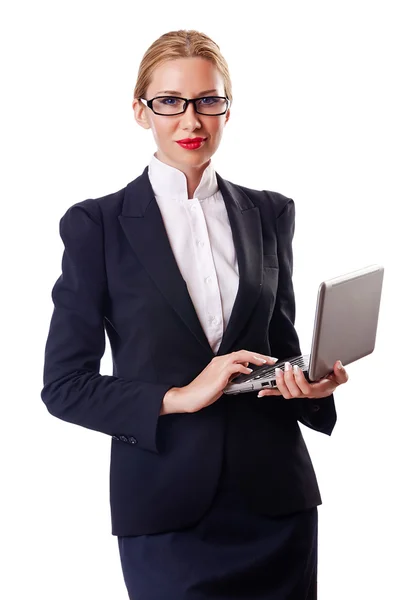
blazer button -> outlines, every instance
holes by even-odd
[[[129,441],[131,444],[135,444],[137,443],[137,439],[132,436],[129,437]]]
[[[312,406],[312,410],[316,412],[319,410],[320,410],[320,406],[316,404]]]
[[[126,436],[122,435],[121,434],[120,439],[121,441],[126,442],[128,441],[128,438]]]

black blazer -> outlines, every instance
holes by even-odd
[[[286,400],[282,397],[257,398],[256,393],[223,396],[209,407],[192,414],[159,415],[162,399],[169,388],[188,385],[214,357],[174,258],[148,176],[148,166],[141,175],[118,192],[96,199],[89,199],[71,206],[60,220],[60,232],[65,248],[62,261],[62,274],[52,290],[54,306],[45,352],[44,383],[41,396],[50,413],[56,417],[111,436],[110,497],[113,535],[148,534],[181,528],[197,522],[211,504],[220,476],[224,456],[230,476],[255,512],[272,515],[302,510],[322,503],[315,475],[297,420],[314,429],[330,435],[336,420],[333,395],[320,400],[298,399]],[[294,230],[294,202],[278,193],[248,189],[216,176],[228,211],[239,267],[239,287],[232,313],[217,355],[222,355],[242,348],[286,359],[301,352],[294,325],[295,307],[292,279],[292,241]],[[99,375],[100,361],[105,349],[105,329],[109,340],[113,359],[113,376]]]

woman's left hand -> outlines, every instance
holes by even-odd
[[[322,398],[331,395],[338,386],[348,381],[348,375],[340,360],[334,364],[334,371],[329,375],[314,383],[310,383],[305,377],[301,369],[297,367],[291,368],[290,362],[285,363],[284,372],[280,369],[276,369],[276,382],[277,388],[260,390],[257,397],[270,396],[277,396],[282,395],[285,399],[298,398]]]

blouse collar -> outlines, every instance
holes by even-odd
[[[151,185],[156,196],[165,197],[170,197],[180,199],[188,199],[187,181],[185,174],[180,170],[161,161],[153,154],[149,165],[148,174]],[[214,195],[219,189],[215,170],[211,161],[203,173],[200,183],[194,192],[193,197],[202,200]]]

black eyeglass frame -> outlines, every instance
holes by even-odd
[[[193,103],[196,114],[201,114],[205,116],[220,116],[225,114],[230,106],[230,101],[227,97],[221,96],[207,96],[191,99],[184,98],[175,96],[165,95],[155,97],[149,100],[143,98],[139,98],[139,100],[144,102],[144,104],[152,110],[156,114],[162,116],[174,116],[185,113],[189,104],[189,103]],[[185,104],[184,105],[183,110],[177,113],[168,114],[160,113],[156,112],[153,108],[153,101],[162,98],[172,98],[184,100]],[[225,110],[220,113],[206,113],[200,112],[197,108],[196,102],[203,99],[209,99],[211,98],[218,99],[222,99],[226,100],[227,104]]]

